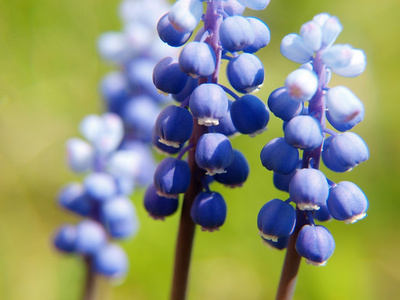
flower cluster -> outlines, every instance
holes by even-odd
[[[360,188],[352,182],[344,181],[336,183],[326,178],[319,168],[321,158],[326,167],[335,172],[344,172],[349,171],[369,157],[368,147],[359,135],[348,131],[364,118],[364,106],[354,93],[344,86],[328,87],[332,72],[345,77],[356,77],[364,71],[366,66],[366,58],[363,51],[346,44],[333,44],[343,27],[337,18],[326,13],[321,13],[301,27],[300,34],[290,34],[284,37],[281,44],[281,52],[284,57],[303,65],[287,76],[284,86],[273,91],[269,96],[268,105],[271,112],[284,121],[284,136],[272,140],[262,149],[260,157],[263,166],[274,173],[274,184],[278,189],[289,193],[289,199],[285,201],[278,199],[274,199],[266,203],[261,209],[258,216],[258,228],[263,239],[279,249],[285,248],[297,225],[299,231],[295,246],[298,253],[310,263],[316,265],[324,265],[333,252],[335,244],[331,233],[323,225],[315,225],[314,220],[325,221],[333,218],[348,223],[353,223],[366,216],[368,200]],[[334,129],[327,128],[326,119]],[[298,159],[302,149],[302,160]],[[293,207],[291,203],[295,204],[297,210]]]
[[[155,120],[163,105],[170,102],[171,98],[159,94],[152,81],[152,74],[155,64],[167,53],[175,54],[175,51],[160,41],[157,35],[156,26],[159,18],[167,11],[169,7],[164,0],[154,0],[150,1],[140,0],[123,0],[120,5],[119,14],[123,24],[123,30],[106,32],[100,35],[97,42],[98,50],[103,59],[118,67],[118,70],[111,71],[101,80],[100,91],[104,100],[105,110],[119,115],[124,123],[126,140],[135,140],[150,144]]]
[[[123,138],[123,123],[117,115],[111,113],[107,113],[101,116],[91,115],[84,118],[80,125],[80,130],[86,141],[80,138],[71,138],[66,142],[67,154],[67,163],[72,170],[78,173],[87,173],[82,183],[72,182],[63,187],[58,196],[58,204],[69,211],[86,218],[76,225],[67,224],[62,226],[55,235],[54,242],[57,249],[69,253],[77,253],[92,261],[94,270],[100,274],[111,277],[123,277],[127,271],[128,261],[125,252],[117,244],[108,242],[109,238],[120,239],[132,237],[138,231],[138,221],[135,208],[128,197],[131,193],[143,167],[142,152],[127,150],[117,150]]]
[[[192,220],[204,230],[212,231],[219,228],[224,222],[226,217],[226,205],[222,195],[209,189],[209,182],[214,181],[233,187],[240,186],[247,178],[249,169],[246,159],[242,153],[232,147],[229,137],[241,133],[253,136],[264,131],[269,120],[269,112],[262,100],[249,93],[258,90],[264,79],[264,66],[254,53],[269,44],[270,32],[265,23],[254,17],[242,17],[246,6],[253,9],[264,9],[270,1],[218,0],[206,1],[207,9],[203,15],[203,0],[178,0],[159,21],[157,27],[158,33],[162,41],[173,47],[183,47],[178,58],[168,56],[159,61],[153,72],[153,81],[158,90],[171,95],[180,105],[171,104],[165,107],[158,116],[155,125],[154,146],[169,155],[178,154],[176,158],[170,156],[161,161],[155,172],[153,185],[148,188],[145,197],[145,207],[154,218],[163,218],[175,212],[178,206],[178,195],[187,192],[192,182],[200,182],[201,188],[190,203]],[[218,83],[220,66],[223,59],[228,61],[226,71],[229,83],[236,92]],[[195,34],[193,33],[202,19],[204,26]],[[188,162],[181,158],[189,150]],[[189,41],[192,35],[194,40]]]
[[[168,5],[163,1],[126,0],[121,3],[119,12],[123,25],[123,32],[106,32],[98,38],[98,51],[105,60],[117,66],[118,71],[112,71],[103,78],[100,88],[106,111],[102,116],[90,115],[84,118],[80,125],[80,131],[86,141],[80,138],[71,138],[66,142],[68,166],[76,173],[85,174],[83,183],[73,182],[66,185],[58,195],[58,205],[86,219],[76,225],[68,224],[59,228],[54,237],[54,243],[57,249],[63,252],[80,254],[88,263],[88,271],[114,278],[124,277],[128,269],[127,255],[122,248],[109,240],[131,238],[136,234],[139,225],[135,208],[129,197],[137,186],[148,185],[152,178],[156,164],[151,153],[152,132],[155,120],[163,105],[171,99],[160,95],[152,83],[152,71],[158,59],[167,52],[171,52],[170,48],[158,40],[155,27],[159,18],[168,9]]]

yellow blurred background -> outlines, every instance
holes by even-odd
[[[67,169],[64,160],[64,143],[67,138],[78,135],[78,124],[86,114],[103,112],[98,89],[98,81],[111,67],[100,60],[95,48],[97,36],[107,30],[120,30],[121,26],[116,13],[119,0],[58,1],[44,0],[0,0],[0,300],[79,300],[85,275],[83,265],[75,256],[65,256],[54,251],[50,241],[55,228],[65,222],[74,222],[80,219],[58,209],[54,199],[60,187],[70,180],[79,178]],[[330,87],[341,84],[351,88],[365,104],[366,112],[364,121],[353,129],[366,140],[370,150],[370,159],[349,173],[337,174],[327,171],[327,176],[335,181],[352,180],[363,189],[370,201],[368,217],[352,226],[333,221],[326,225],[335,237],[336,249],[326,267],[313,267],[302,262],[295,296],[296,300],[379,299],[398,299],[400,292],[400,133],[400,58],[400,2],[396,0],[313,1],[273,0],[264,12],[246,10],[246,14],[262,18],[270,28],[272,36],[270,45],[258,53],[266,68],[265,83],[258,95],[265,101],[272,90],[282,85],[287,74],[298,66],[279,55],[279,42],[285,34],[299,31],[301,25],[318,13],[325,12],[338,16],[344,28],[337,42],[350,44],[365,51],[368,59],[367,70],[358,78],[348,79],[334,75]],[[240,136],[233,140],[234,146],[245,153],[250,163],[251,173],[247,183],[240,189],[231,190],[220,186],[215,187],[224,195],[228,206],[228,218],[219,232],[209,233],[197,230],[190,279],[189,300],[248,300],[273,299],[285,253],[265,247],[258,236],[256,221],[258,211],[265,202],[276,197],[287,197],[272,186],[272,174],[260,166],[259,151],[270,139],[282,135],[280,120],[272,116],[267,132],[254,138]],[[136,191],[132,198],[137,208],[141,223],[140,233],[133,239],[122,243],[130,257],[130,272],[124,283],[116,285],[101,279],[101,299],[122,300],[126,299],[155,300],[168,298],[174,247],[178,218],[177,214],[162,222],[149,219],[142,205],[142,191]]]

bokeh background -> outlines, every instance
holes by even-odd
[[[84,276],[83,264],[79,259],[59,254],[51,246],[50,238],[56,227],[65,222],[74,222],[79,219],[58,209],[54,198],[62,184],[78,178],[68,170],[64,161],[64,143],[67,138],[78,135],[78,124],[86,114],[103,112],[98,89],[99,79],[111,68],[97,56],[95,45],[99,34],[108,30],[119,30],[121,26],[117,16],[118,0],[55,1],[47,0],[0,0],[0,300],[69,300],[80,299]],[[367,218],[353,225],[333,221],[327,225],[336,240],[336,250],[326,267],[313,267],[302,262],[295,298],[299,300],[324,299],[350,299],[354,300],[397,299],[400,292],[400,231],[399,220],[400,198],[400,120],[399,71],[400,43],[399,0],[358,0],[316,1],[273,0],[264,12],[246,11],[247,15],[259,16],[268,24],[272,33],[271,45],[258,53],[266,68],[266,81],[258,95],[265,100],[272,90],[282,85],[287,74],[298,66],[279,55],[279,42],[285,34],[299,31],[301,25],[319,12],[328,12],[339,17],[344,29],[337,42],[346,43],[365,50],[368,60],[367,71],[357,78],[347,79],[334,75],[330,86],[342,84],[352,89],[364,102],[366,109],[365,120],[354,129],[369,145],[371,159],[347,174],[326,173],[333,181],[351,180],[361,187],[369,198],[370,206]],[[280,121],[272,116],[267,132],[255,138],[240,136],[233,140],[234,146],[245,153],[250,163],[251,175],[242,189],[215,188],[225,196],[228,204],[228,218],[221,230],[213,233],[196,232],[189,290],[189,300],[214,299],[246,300],[273,299],[285,253],[267,248],[260,240],[256,226],[256,217],[261,205],[274,197],[287,197],[272,186],[272,174],[262,167],[259,160],[259,151],[269,140],[282,134]],[[122,243],[130,258],[130,272],[124,283],[117,284],[101,280],[100,299],[132,299],[155,300],[168,298],[178,214],[162,222],[149,219],[142,206],[142,191],[137,191],[132,199],[137,207],[142,227],[136,238]]]

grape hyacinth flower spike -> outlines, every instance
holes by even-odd
[[[261,99],[249,93],[258,91],[264,80],[264,66],[254,53],[269,44],[270,32],[268,26],[258,18],[241,16],[246,7],[257,10],[265,9],[270,0],[178,0],[159,21],[157,27],[158,33],[162,41],[172,47],[182,47],[178,58],[171,56],[164,57],[156,65],[153,71],[153,82],[160,93],[170,95],[178,102],[163,109],[157,118],[152,142],[165,154],[178,156],[165,158],[156,169],[153,180],[145,195],[144,204],[150,215],[156,219],[162,219],[174,213],[177,208],[179,195],[183,194],[183,199],[176,251],[173,281],[170,300],[185,300],[193,238],[196,224],[206,231],[214,231],[224,224],[227,214],[227,205],[222,195],[209,187],[213,181],[231,187],[241,186],[248,177],[249,167],[245,156],[238,150],[233,148],[229,138],[239,134],[254,136],[265,131],[269,118],[267,106]],[[219,80],[222,59],[227,61],[226,74],[231,87],[220,85]],[[195,34],[195,29],[202,23],[202,28]],[[206,5],[206,10],[203,14],[203,1]],[[195,37],[193,41],[188,41],[191,35]]]
[[[80,131],[84,139],[72,138],[67,141],[67,164],[75,172],[85,176],[82,183],[73,182],[63,187],[58,196],[58,202],[61,207],[84,218],[78,225],[66,224],[60,227],[53,239],[54,246],[62,252],[79,255],[84,259],[87,273],[83,299],[94,299],[96,292],[96,274],[121,282],[128,272],[129,262],[126,252],[114,241],[133,237],[138,232],[139,224],[135,207],[129,198],[137,186],[149,185],[155,169],[155,161],[150,152],[155,120],[162,106],[172,100],[159,94],[152,81],[152,72],[157,60],[163,55],[174,52],[158,39],[156,29],[157,20],[170,8],[164,0],[122,0],[119,9],[119,16],[123,24],[123,30],[104,32],[98,39],[97,46],[100,56],[119,69],[110,72],[101,81],[100,90],[106,112],[102,115],[90,115],[84,118],[80,125]],[[163,138],[179,142],[183,136],[176,137],[167,132]],[[154,210],[155,216],[160,213]]]
[[[274,199],[263,206],[259,213],[257,223],[263,239],[271,239],[276,242],[278,238],[288,238],[286,257],[276,299],[292,299],[301,256],[305,258],[307,263],[318,266],[325,265],[335,248],[335,243],[332,235],[326,227],[314,223],[333,219],[343,221],[348,224],[353,223],[365,217],[368,206],[368,200],[360,188],[353,183],[346,181],[336,183],[327,178],[319,168],[321,159],[327,168],[335,172],[344,172],[349,171],[369,158],[368,148],[360,136],[348,131],[360,122],[364,116],[364,106],[354,93],[344,86],[328,87],[332,73],[347,77],[356,77],[364,71],[366,66],[366,58],[363,51],[346,44],[333,44],[342,30],[342,26],[337,18],[326,13],[321,13],[303,25],[299,34],[292,33],[283,38],[280,49],[283,56],[302,65],[288,75],[283,86],[273,91],[269,96],[268,105],[273,114],[284,121],[284,136],[271,141],[262,149],[260,157],[264,167],[274,172],[274,184],[278,189],[289,193],[289,198],[285,201]],[[283,248],[280,244],[268,243],[279,249]],[[327,128],[328,122],[335,130]]]
[[[78,225],[67,224],[62,226],[54,236],[54,246],[62,252],[79,254],[87,261],[89,274],[97,273],[110,278],[125,278],[128,268],[128,260],[125,251],[109,239],[129,239],[137,233],[139,225],[135,207],[128,197],[132,193],[140,171],[145,165],[143,160],[134,151],[118,150],[124,135],[122,120],[116,115],[112,113],[106,113],[101,116],[91,115],[84,118],[80,125],[80,131],[86,139],[74,138],[69,139],[66,144],[68,165],[75,172],[86,175],[82,183],[73,182],[62,188],[58,196],[58,202],[61,207],[75,214],[85,218]],[[117,157],[122,155],[126,158],[122,167]],[[122,172],[127,168],[131,172]]]

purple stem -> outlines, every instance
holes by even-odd
[[[198,167],[195,161],[195,152],[198,140],[203,134],[208,132],[208,128],[197,124],[197,120],[194,121],[193,133],[188,143],[194,146],[188,150],[188,162],[191,169],[191,182],[187,192],[185,193],[182,208],[175,253],[174,270],[170,300],[186,300],[188,278],[191,258],[192,249],[195,231],[195,224],[191,218],[190,211],[194,198],[203,190],[202,180],[205,175],[205,171]],[[204,30],[210,33],[205,40],[213,49],[216,55],[216,68],[211,78],[212,83],[218,83],[218,77],[221,58],[221,48],[219,44],[219,27],[222,21],[222,16],[217,13],[221,5],[221,1],[209,1],[207,5],[206,13],[203,18],[204,26]],[[207,82],[207,78],[200,78],[199,84]]]
[[[301,259],[295,248],[296,241],[300,230],[307,222],[304,216],[304,214],[297,209],[297,218],[295,230],[290,237],[285,258],[277,293],[276,300],[291,300],[293,297]],[[321,53],[317,52],[314,59],[313,68],[319,79],[318,90],[309,103],[309,114],[316,118],[320,122],[323,132],[325,128],[325,106],[323,96],[326,80],[326,75],[325,66],[322,61],[321,57]],[[303,153],[302,168],[311,168],[319,169],[320,158],[323,142],[321,145],[315,149],[310,151],[304,151]]]

